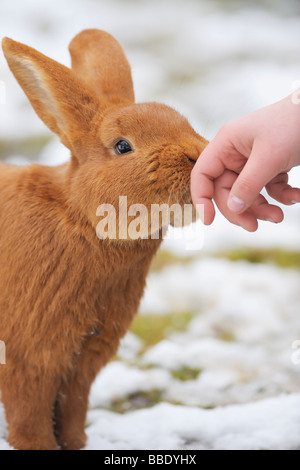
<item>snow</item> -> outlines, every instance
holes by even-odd
[[[168,315],[192,311],[192,318],[183,331],[170,333],[160,342],[145,349],[141,339],[129,332],[123,340],[117,357],[97,376],[91,391],[87,425],[88,440],[86,449],[182,449],[251,450],[262,449],[279,450],[300,449],[300,390],[299,339],[300,272],[292,269],[281,269],[271,264],[252,264],[213,258],[214,253],[242,247],[294,249],[300,251],[300,205],[284,208],[285,222],[278,225],[262,223],[258,231],[250,234],[230,224],[218,213],[212,227],[197,226],[197,244],[191,250],[185,239],[176,240],[171,230],[163,248],[182,256],[196,257],[189,263],[171,265],[149,275],[145,295],[140,306],[140,315]],[[71,12],[68,0],[41,2],[34,0],[2,0],[0,10],[2,23],[1,33],[32,46],[67,65],[69,61],[67,45],[73,36],[86,27],[95,27],[107,30],[121,41],[132,65],[137,101],[161,101],[173,106],[188,117],[195,128],[210,140],[225,122],[286,96],[300,77],[299,50],[300,28],[297,2],[244,2],[239,8],[236,2],[210,2],[203,0],[142,0],[138,2],[131,0],[73,0]],[[34,113],[1,57],[0,62],[0,78],[6,89],[6,102],[0,105],[0,139],[49,134],[47,130]],[[161,397],[160,403],[121,413],[112,410],[114,403],[140,393],[149,393],[157,390]],[[69,157],[68,151],[54,137],[37,160],[42,164],[53,165],[66,161]],[[0,405],[0,450],[8,450],[4,410]],[[200,371],[192,380],[179,380],[173,373],[182,367]],[[17,164],[26,164],[30,161],[21,155],[12,155],[8,161]],[[291,184],[299,185],[300,167],[291,171]]]
[[[213,410],[205,410],[192,407],[173,406],[165,403],[160,404],[150,409],[131,412],[124,415],[119,415],[103,410],[97,410],[89,412],[89,440],[86,450],[103,449],[166,450],[191,449],[210,450],[297,450],[299,445],[300,419],[300,398],[298,394],[280,396],[241,406],[237,405]],[[99,425],[100,420],[102,424],[101,429]]]
[[[219,316],[220,311],[237,320],[245,319],[251,324],[256,319],[261,323],[266,318],[271,317],[271,312],[278,309],[286,314],[290,312],[295,313],[299,307],[300,295],[299,288],[300,276],[298,272],[293,270],[282,270],[271,265],[252,264],[242,261],[233,263],[225,259],[202,258],[194,262],[169,266],[159,273],[149,273],[146,291],[140,309],[142,313],[165,313],[177,311],[183,311],[206,310],[207,318],[212,318],[214,311]],[[259,317],[260,305],[264,312],[264,318]],[[247,332],[247,338],[250,325],[245,325]],[[269,329],[271,319],[267,323]]]

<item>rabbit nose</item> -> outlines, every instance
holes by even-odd
[[[205,147],[206,147],[207,143],[208,142],[201,138],[196,140],[194,140],[187,142],[183,150],[184,154],[191,164],[194,166]]]
[[[192,165],[196,165],[195,164],[201,152],[199,152],[198,148],[192,148],[185,152],[185,155],[189,161]]]
[[[195,159],[190,157],[186,155],[188,160],[193,164],[191,165],[195,165],[196,161]]]

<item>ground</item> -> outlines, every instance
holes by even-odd
[[[218,214],[212,227],[205,228],[198,224],[191,248],[186,239],[176,240],[172,233],[153,264],[139,313],[113,361],[99,374],[92,388],[87,423],[87,449],[251,449],[300,449],[300,367],[299,342],[300,270],[300,207],[285,208],[285,222],[279,225],[262,223],[254,235],[231,225]],[[131,0],[73,1],[71,13],[69,1],[3,0],[1,6],[2,34],[26,43],[69,66],[67,44],[82,28],[95,27],[107,30],[122,42],[133,68],[137,101],[161,101],[173,106],[187,116],[196,130],[209,139],[228,121],[287,95],[299,84],[299,6],[297,1],[251,2],[188,0]],[[0,77],[5,86],[5,97],[0,94],[0,158],[15,164],[27,164],[33,161],[53,165],[69,159],[68,152],[50,135],[34,113],[2,58],[0,62]],[[0,450],[8,450],[4,412],[0,405]],[[299,168],[290,173],[292,184],[299,184]]]

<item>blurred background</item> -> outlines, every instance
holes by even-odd
[[[293,448],[299,445],[293,431],[295,403],[299,401],[300,371],[293,342],[300,339],[299,309],[300,305],[300,207],[284,208],[285,222],[279,225],[262,223],[257,232],[250,234],[230,224],[218,214],[214,224],[207,228],[200,227],[201,250],[188,251],[181,241],[168,237],[153,264],[139,315],[122,344],[118,356],[99,376],[92,390],[88,432],[90,448],[146,448],[139,432],[130,431],[121,437],[97,424],[104,418],[109,422],[119,416],[129,419],[126,429],[136,429],[135,421],[140,415],[131,412],[154,412],[148,417],[160,437],[161,447],[172,448]],[[242,115],[280,99],[291,93],[300,84],[300,4],[298,0],[183,0],[53,0],[49,2],[33,0],[0,0],[0,37],[7,36],[27,44],[68,66],[70,62],[67,47],[70,41],[80,30],[91,27],[107,30],[122,43],[132,67],[137,102],[159,101],[172,106],[187,117],[195,130],[210,140],[222,125]],[[68,152],[36,116],[22,91],[10,72],[2,54],[0,61],[0,79],[5,85],[5,100],[0,105],[0,159],[19,165],[37,162],[53,166],[69,159]],[[174,414],[179,405],[205,413],[206,430],[212,424],[216,432],[205,438],[190,418],[189,436],[182,436],[177,429],[162,427],[155,410],[165,402]],[[218,416],[220,407],[233,405],[237,411],[227,420]],[[300,172],[298,167],[291,172],[291,184],[300,185]],[[147,438],[147,445],[159,448],[151,433]],[[232,433],[232,426],[238,422],[238,434]],[[266,440],[261,438],[260,429],[265,429]],[[258,402],[262,408],[246,408]],[[239,407],[245,407],[242,421]]]

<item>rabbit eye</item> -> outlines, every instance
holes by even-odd
[[[124,154],[132,151],[133,150],[130,144],[125,140],[121,140],[116,143],[115,147],[114,147],[117,154]]]

